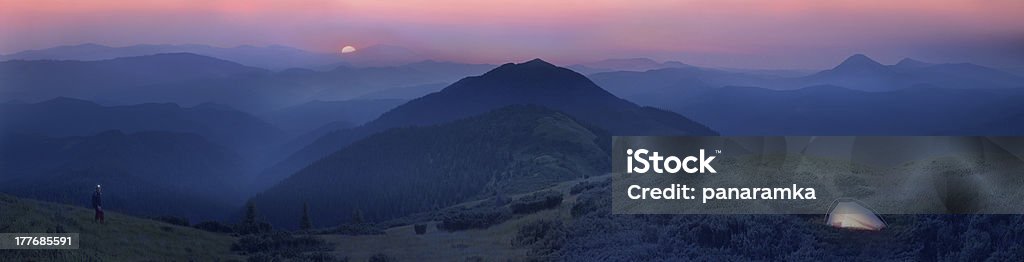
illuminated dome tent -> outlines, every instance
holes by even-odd
[[[867,230],[876,231],[880,230],[886,226],[885,222],[874,212],[856,201],[851,199],[840,199],[835,201],[830,211],[826,217],[826,223],[831,226],[838,228],[852,229],[857,230]]]

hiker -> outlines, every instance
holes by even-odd
[[[102,199],[101,186],[97,185],[95,191],[92,196],[92,205],[95,211],[95,218],[94,222],[104,223],[104,212],[102,209]]]

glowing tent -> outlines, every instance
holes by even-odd
[[[886,226],[885,222],[874,212],[854,200],[837,200],[828,214],[826,218],[826,223],[831,226],[838,228],[861,230],[867,230],[876,231],[880,230]]]

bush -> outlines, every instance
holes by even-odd
[[[581,194],[577,199],[570,212],[573,218],[579,218],[588,214],[595,213],[599,214],[604,213],[604,214],[611,213],[611,198],[604,194],[607,192],[595,191],[588,191],[588,192]]]
[[[349,257],[336,258],[325,252],[313,252],[306,254],[300,254],[292,258],[288,258],[277,255],[263,253],[255,254],[249,257],[246,261],[253,262],[263,262],[292,261],[307,261],[330,262],[349,262]]]
[[[557,207],[562,202],[563,198],[562,194],[557,191],[545,191],[536,193],[517,199],[511,203],[510,207],[513,213],[518,214],[527,214],[537,212],[546,209]]]
[[[418,235],[422,235],[426,233],[427,225],[425,224],[415,224],[414,227],[415,233]]]
[[[265,258],[267,262],[281,260],[277,258],[301,260],[305,256],[323,256],[327,254],[316,255],[315,252],[325,252],[332,251],[333,247],[320,238],[309,236],[296,237],[286,232],[276,232],[272,233],[247,235],[241,238],[231,246],[231,250],[243,254],[250,255],[258,261]]]
[[[394,258],[382,253],[377,253],[373,255],[367,260],[370,262],[393,262],[398,260]]]
[[[269,223],[263,222],[255,222],[253,223],[243,223],[235,225],[234,232],[240,235],[258,234],[269,233],[273,231],[273,227]]]
[[[583,192],[592,188],[594,188],[598,186],[598,184],[593,182],[586,181],[582,181],[573,186],[570,190],[570,194],[575,195]]]
[[[151,219],[174,225],[189,227],[190,223],[188,219],[187,218],[171,216],[158,216]]]
[[[192,227],[209,232],[222,233],[233,233],[234,231],[232,227],[223,223],[215,221],[207,221],[196,224]]]
[[[566,234],[564,226],[560,221],[550,220],[538,220],[524,225],[518,229],[517,233],[513,238],[511,243],[513,247],[527,247],[531,248],[529,255],[536,256],[542,257],[551,255],[561,249],[566,239]]]
[[[359,235],[379,235],[384,234],[384,231],[371,224],[343,224],[334,228],[322,231],[321,230],[321,234],[329,234],[352,235],[354,236]]]
[[[511,243],[513,247],[525,247],[531,245],[544,236],[546,232],[550,230],[555,222],[550,220],[542,219],[544,220],[539,220],[525,224],[519,228],[515,236],[512,238]]]
[[[482,229],[506,221],[512,216],[506,209],[498,207],[489,207],[487,208],[480,208],[452,211],[444,215],[442,221],[438,226],[439,229],[450,231],[454,231],[470,229]]]

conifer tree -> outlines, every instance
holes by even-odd
[[[250,200],[246,205],[246,212],[244,224],[255,224],[256,222],[256,210],[254,202]]]
[[[308,211],[308,203],[304,203],[303,206],[301,218],[300,223],[300,229],[304,230],[308,230],[312,227],[309,216]]]
[[[361,210],[357,209],[353,212],[352,223],[355,224],[361,224],[364,222],[364,218],[362,213]]]

